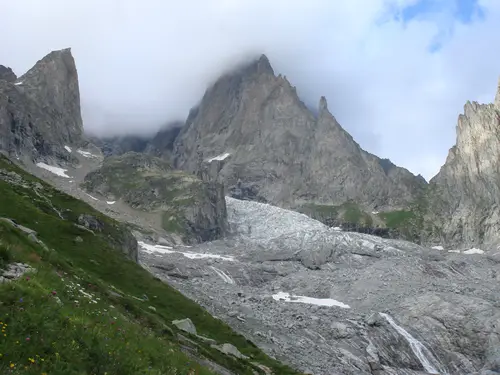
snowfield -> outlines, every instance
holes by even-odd
[[[66,174],[67,170],[59,167],[52,166],[42,162],[39,162],[35,165],[50,172],[60,177],[69,178],[71,178],[72,177]]]

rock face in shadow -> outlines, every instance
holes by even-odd
[[[220,167],[217,163],[208,163],[200,173],[199,177],[180,171],[173,170],[167,161],[145,154],[130,152],[120,156],[114,156],[106,158],[101,168],[88,174],[82,186],[89,192],[100,194],[110,201],[118,200],[135,210],[138,214],[153,215],[156,219],[157,225],[168,232],[177,234],[188,243],[212,240],[222,237],[227,229],[227,220],[223,185],[217,180]]]
[[[70,48],[58,51],[53,51],[39,61],[26,73],[17,79],[4,69],[0,73],[4,79],[0,79],[0,150],[11,157],[32,161],[43,161],[48,162],[52,159],[67,161],[73,160],[70,154],[63,146],[78,145],[81,140],[83,130],[80,108],[80,98],[77,69]]]
[[[467,102],[464,107],[464,113],[459,116],[458,120],[456,145],[450,149],[446,162],[438,173],[431,181],[426,196],[424,211],[426,217],[424,231],[428,231],[427,236],[433,241],[451,245],[472,246],[492,246],[500,244],[500,162],[500,95],[500,87],[492,104],[480,104],[476,102]]]
[[[366,207],[393,208],[404,207],[412,200],[425,184],[424,180],[403,169],[386,162],[363,150],[339,124],[329,111],[325,98],[321,98],[317,115],[311,112],[299,98],[295,89],[285,77],[275,75],[267,57],[261,58],[221,77],[214,85],[207,90],[199,106],[192,110],[174,145],[175,166],[191,172],[196,171],[198,165],[196,157],[198,145],[207,159],[227,154],[221,174],[230,193],[243,194],[260,201],[266,201],[288,207],[306,202],[320,202],[334,205],[353,200]]]

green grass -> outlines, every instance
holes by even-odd
[[[6,222],[0,221],[0,264],[18,261],[30,264],[36,272],[9,283],[0,284],[0,317],[2,333],[0,337],[0,374],[46,374],[51,375],[110,374],[212,374],[181,352],[175,329],[170,322],[175,319],[190,318],[196,326],[198,333],[222,343],[232,343],[251,360],[240,360],[224,355],[193,336],[189,337],[196,342],[197,357],[210,359],[238,374],[263,373],[249,362],[255,361],[271,368],[275,374],[297,374],[297,372],[268,357],[254,345],[202,308],[153,276],[118,250],[124,226],[94,210],[84,202],[75,199],[43,183],[43,194],[49,201],[36,195],[31,187],[14,186],[0,179],[0,217],[12,218],[19,224],[35,230],[38,238],[46,244],[47,249],[30,240],[27,235]],[[81,213],[91,214],[104,223],[103,230],[95,235],[73,224]],[[40,182],[0,156],[0,170],[10,170],[22,175],[25,181]],[[64,221],[59,216],[54,207],[64,215]],[[75,241],[78,236],[84,241]],[[140,300],[145,295],[149,300]]]
[[[387,227],[397,229],[405,226],[410,223],[410,221],[416,217],[414,211],[401,210],[399,211],[383,212],[378,215],[385,221]]]
[[[346,202],[340,205],[326,205],[309,203],[304,205],[299,208],[299,211],[313,218],[321,221],[327,219],[331,219],[333,218],[345,223],[359,224],[365,226],[370,226],[374,223],[372,217],[361,209],[355,202]]]

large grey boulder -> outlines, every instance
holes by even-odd
[[[185,319],[177,320],[172,321],[172,325],[173,324],[179,329],[192,334],[197,335],[196,327],[195,326],[191,320],[192,319],[186,318]]]

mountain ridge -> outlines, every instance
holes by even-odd
[[[287,208],[309,202],[335,205],[353,199],[370,208],[381,206],[394,209],[405,207],[412,199],[422,182],[405,169],[398,169],[398,173],[386,175],[378,164],[378,158],[362,149],[340,125],[328,109],[326,97],[320,98],[317,117],[298,97],[296,90],[283,75],[275,75],[268,59],[264,55],[246,66],[225,74],[206,91],[199,105],[190,114],[174,145],[175,166],[189,171],[196,170],[195,153],[198,144],[207,157],[213,157],[219,154],[230,153],[222,174],[230,190],[238,180],[260,191],[259,195],[267,201]],[[347,166],[341,175],[330,174],[321,169],[343,166],[331,161],[340,157]],[[341,189],[340,184],[350,177],[346,170],[350,168],[355,176],[346,189]],[[373,183],[373,189],[382,193],[375,193],[359,186]],[[325,184],[338,191],[328,193],[320,186]],[[394,183],[393,178],[399,179],[398,184]]]

